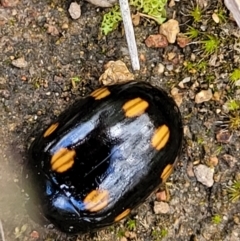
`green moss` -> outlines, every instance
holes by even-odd
[[[128,5],[135,7],[138,11],[143,13],[145,17],[148,17],[155,20],[158,24],[160,24],[164,22],[166,18],[166,14],[165,5],[167,4],[167,0],[130,0]],[[122,19],[121,13],[119,5],[116,5],[110,9],[110,11],[103,16],[103,20],[101,24],[101,28],[100,29],[103,34],[106,35],[116,29]]]
[[[103,16],[103,20],[101,26],[101,31],[102,31],[104,35],[106,35],[111,32],[117,28],[120,21],[122,21],[122,17],[120,11],[119,5],[115,5],[110,11]]]
[[[237,112],[233,114],[229,117],[228,126],[229,124],[229,129],[232,130],[236,130],[240,128],[240,117],[239,112]]]
[[[154,19],[159,24],[163,23],[164,22],[166,18],[166,14],[165,5],[167,4],[167,0],[130,0],[129,3],[132,6],[136,7],[137,10],[146,14]]]
[[[229,111],[236,111],[240,109],[240,101],[239,100],[231,99],[227,101],[227,106]]]
[[[230,77],[230,82],[233,83],[234,83],[239,80],[240,80],[240,69],[239,68],[235,68],[237,69],[234,69],[232,73],[231,72],[229,79]]]
[[[212,219],[212,223],[216,224],[220,224],[222,221],[222,217],[218,214],[217,214],[213,216]]]
[[[162,238],[166,237],[168,234],[168,230],[166,229],[162,229],[160,230],[154,229],[151,234],[152,237],[154,241],[158,241],[162,240]]]

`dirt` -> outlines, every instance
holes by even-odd
[[[106,37],[101,35],[99,31],[100,23],[105,10],[81,1],[82,16],[77,20],[72,20],[67,11],[70,1],[25,0],[21,1],[2,0],[0,6],[0,193],[0,218],[3,228],[5,240],[0,236],[0,241],[25,240],[54,240],[61,241],[70,240],[74,241],[87,240],[144,240],[213,241],[236,241],[240,239],[240,201],[232,202],[229,197],[228,190],[235,180],[240,180],[240,153],[239,128],[230,128],[227,122],[232,115],[239,115],[239,110],[232,112],[226,107],[229,100],[240,100],[240,88],[231,83],[230,76],[234,69],[240,67],[239,48],[240,31],[221,1],[199,1],[208,3],[203,7],[201,20],[196,23],[190,13],[196,5],[195,1],[176,1],[175,6],[167,8],[167,19],[176,16],[182,33],[188,32],[188,26],[192,26],[200,31],[200,36],[181,49],[175,42],[162,49],[147,48],[144,41],[151,34],[157,34],[159,26],[154,21],[142,19],[139,25],[134,28],[141,62],[141,70],[135,74],[135,79],[148,82],[161,87],[170,93],[175,93],[174,98],[178,99],[184,123],[185,139],[181,158],[166,185],[170,195],[168,214],[154,214],[153,208],[156,197],[155,193],[143,204],[135,210],[129,218],[115,225],[100,231],[76,236],[69,236],[61,233],[51,225],[44,227],[34,222],[27,213],[24,205],[26,198],[21,185],[21,170],[27,159],[27,149],[35,135],[72,103],[100,86],[98,79],[103,72],[103,66],[110,60],[122,60],[131,70],[131,63],[128,55],[127,46],[122,25],[115,31]],[[214,184],[210,188],[202,184],[195,178],[194,167],[203,164],[214,169]],[[207,55],[201,44],[202,38],[206,39],[207,34],[213,34],[221,41],[215,52]],[[210,89],[213,95],[211,99],[197,104],[194,97],[201,91]],[[211,15],[219,9],[223,10],[227,20],[215,24]],[[202,62],[206,62],[206,68],[199,67]],[[16,64],[13,60],[22,59]],[[164,66],[164,72],[159,70]]]

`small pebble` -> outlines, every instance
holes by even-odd
[[[112,7],[114,3],[118,2],[116,1],[118,0],[85,0],[88,2],[100,7]]]
[[[211,89],[207,89],[209,90],[203,90],[196,94],[195,98],[195,102],[198,104],[211,100],[211,99],[213,95]]]
[[[12,65],[18,68],[26,68],[28,65],[27,61],[25,61],[24,57],[23,57],[16,59],[12,60]]]
[[[161,191],[160,191],[156,193],[156,200],[159,201],[167,201],[167,195],[165,190]]]
[[[213,185],[214,181],[213,177],[214,171],[214,169],[201,164],[197,165],[199,166],[194,167],[194,172],[197,179],[197,181],[201,182],[204,185],[208,187],[211,187]]]
[[[61,28],[64,30],[69,28],[68,24],[66,23],[64,23]]]
[[[179,24],[177,20],[171,19],[161,25],[159,31],[159,33],[165,35],[169,43],[174,43],[176,40],[177,35],[180,31]]]
[[[145,41],[146,46],[150,48],[164,48],[168,46],[168,42],[167,39],[164,35],[160,34],[155,34],[157,35],[152,35],[148,36],[148,37]]]
[[[232,137],[232,135],[228,130],[224,130],[222,129],[217,132],[216,137],[217,141],[221,143],[226,143],[226,144],[230,142]]]
[[[161,63],[159,63],[156,67],[158,75],[159,74],[163,74],[164,72],[165,66]]]
[[[189,38],[183,35],[180,35],[180,33],[177,37],[177,44],[182,48],[184,48],[189,44],[190,40]]]
[[[185,77],[181,82],[180,81],[178,85],[180,88],[184,88],[185,87],[184,84],[188,82],[190,82],[191,78],[192,77]]]
[[[72,2],[70,5],[68,10],[71,17],[71,18],[76,20],[76,19],[80,18],[81,14],[81,9],[79,4],[75,2]]]
[[[217,14],[215,13],[212,14],[212,19],[213,19],[215,23],[219,23],[220,21],[220,20]]]
[[[165,214],[169,212],[170,210],[169,204],[165,202],[159,202],[155,201],[154,203],[154,207],[153,207],[155,215],[156,214]]]

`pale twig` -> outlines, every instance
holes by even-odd
[[[4,241],[5,241],[4,231],[3,230],[3,226],[1,220],[0,221],[0,228],[1,240]]]
[[[128,0],[119,0],[120,7],[123,21],[125,32],[126,37],[128,45],[129,52],[131,60],[133,70],[139,70],[140,68],[139,60],[138,56],[138,52],[135,38],[132,21],[129,7]]]

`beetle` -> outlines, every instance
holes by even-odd
[[[33,141],[29,150],[29,159],[24,168],[24,178],[26,182],[26,189],[29,194],[29,202],[33,202],[41,215],[54,224],[57,228],[66,233],[82,233],[98,229],[112,224],[126,217],[132,209],[140,204],[163,182],[169,177],[178,158],[182,147],[183,129],[180,111],[172,98],[168,96],[166,92],[145,82],[132,82],[128,83],[99,88],[91,93],[88,97],[79,100],[65,111]]]

